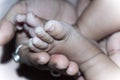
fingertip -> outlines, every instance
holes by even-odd
[[[58,55],[53,54],[55,55],[51,55],[50,61],[49,64],[52,68],[56,68],[62,70],[67,68],[69,64],[69,61],[65,56],[61,55],[56,54]]]
[[[37,62],[42,65],[47,64],[49,62],[50,58],[50,56],[46,53],[43,52],[42,54],[41,52],[39,58]]]
[[[50,57],[47,53],[43,52],[39,53],[35,53],[31,54],[31,56],[30,60],[33,60],[31,61],[41,65],[47,64],[49,61]]]
[[[79,68],[77,64],[75,62],[71,61],[70,60],[69,67],[67,69],[66,73],[71,76],[75,75],[79,72]]]

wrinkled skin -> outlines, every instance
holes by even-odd
[[[113,80],[116,76],[116,80],[119,80],[120,78],[118,75],[119,74],[120,74],[119,68],[114,64],[113,63],[109,58],[104,55],[98,47],[97,46],[96,48],[94,43],[92,44],[78,33],[76,30],[69,25],[65,23],[53,20],[46,23],[44,27],[36,27],[35,32],[36,34],[39,38],[36,37],[32,38],[32,42],[30,38],[29,47],[31,50],[36,52],[37,50],[41,50],[38,52],[43,53],[44,52],[51,54],[57,54],[57,53],[66,55],[71,60],[76,61],[79,65],[79,66],[86,78],[86,80],[94,80],[98,79],[100,80],[103,78],[100,75],[106,74],[110,72],[108,71],[113,71],[115,72],[109,74],[112,75],[110,79]],[[106,75],[103,76],[106,77],[107,80],[109,80],[109,77]],[[103,72],[105,71],[103,69],[106,67],[107,69],[108,67],[107,71]],[[98,74],[97,76],[99,77],[94,77],[94,74],[95,76],[97,72]],[[101,68],[100,72],[101,71],[100,74],[99,72],[99,68],[100,70]],[[77,44],[80,43],[81,43],[81,45]],[[35,60],[38,61],[39,59]],[[92,76],[89,75],[93,74],[92,75]],[[45,45],[48,44],[50,45]],[[96,70],[95,72],[93,71]],[[45,36],[42,36],[43,35]],[[73,42],[75,43],[72,43]],[[36,48],[38,49],[35,49]],[[90,67],[91,66],[93,67]],[[87,72],[89,73],[86,73]]]
[[[66,58],[63,56],[55,55],[56,57],[54,57],[50,56],[52,57],[50,61],[50,65],[52,65],[56,64],[58,66],[53,66],[59,69],[66,69],[68,66],[68,68],[67,72],[64,73],[67,73],[69,75],[75,75],[78,71],[78,69],[76,63],[72,62],[71,61],[69,66],[68,63],[69,63],[67,59],[68,58]],[[41,64],[46,64],[49,60],[50,57],[44,58],[44,60],[45,61],[41,60],[43,56],[44,57],[48,56],[46,53],[46,56],[44,56],[40,54],[39,55],[39,60],[40,58],[39,62],[36,63]],[[82,12],[85,8],[87,6],[85,2],[85,1],[83,1],[81,0],[82,3],[85,3],[83,5],[79,4],[82,6],[78,6],[82,8],[78,8],[79,12],[81,11]],[[64,21],[68,23],[69,23],[70,19],[67,21],[64,20],[68,19],[66,18],[68,15],[64,17],[62,21]],[[35,61],[37,57],[36,58],[34,57],[35,58],[28,57],[28,61],[29,59],[33,59],[33,61]],[[62,60],[64,61],[59,62],[59,61],[60,56],[62,57]],[[43,15],[41,14],[38,15],[37,13],[39,12],[36,12],[35,15],[37,15],[39,17],[40,16],[41,19],[41,16],[40,15]],[[71,22],[74,22],[74,18],[70,18],[72,19]],[[69,13],[69,9],[70,8],[66,9]],[[31,20],[31,22],[27,21],[26,22],[30,23],[33,21]],[[82,13],[78,13],[80,17],[80,15]],[[88,5],[88,1],[86,1],[87,2]],[[64,15],[66,14],[64,13],[63,13]],[[59,17],[58,20],[60,20]],[[28,32],[30,32],[29,29]],[[23,51],[25,50],[23,49],[22,49]],[[58,59],[57,57],[58,56],[59,56]],[[29,20],[30,20],[30,19],[26,19]],[[25,53],[24,51],[23,53]],[[40,61],[44,61],[42,62]],[[71,11],[72,13],[72,10]],[[24,59],[24,56],[23,57]],[[72,67],[73,66],[75,67]],[[69,72],[71,73],[68,73]]]
[[[8,33],[11,33],[12,35],[12,36],[8,37],[10,36],[6,37],[9,38],[8,40],[13,36],[12,29],[13,30],[15,29],[11,27],[11,31],[10,29],[11,32]],[[1,29],[5,31],[4,29],[6,28],[4,27],[2,28]],[[5,42],[1,41],[2,44]],[[13,26],[11,24],[8,26]],[[116,56],[114,56],[115,58],[116,60]],[[6,24],[9,24],[9,20],[8,23]],[[5,32],[7,33],[9,31]],[[7,25],[6,27],[8,27]],[[115,55],[114,53],[113,55]],[[24,11],[23,12],[24,14]],[[6,20],[6,19],[5,18],[5,20]],[[11,19],[11,21],[12,21],[12,20]],[[4,21],[3,20],[3,22],[4,22]],[[5,27],[5,24],[4,25]],[[117,36],[116,35],[116,37],[117,37]],[[111,37],[111,39],[112,39],[112,38]],[[6,42],[7,42],[7,41],[6,40]],[[113,42],[114,42],[114,41],[113,40]],[[114,59],[114,61],[115,61],[115,60]]]
[[[14,17],[18,14],[23,14],[28,12],[32,12],[38,16],[44,19],[50,20],[51,19],[55,19],[64,21],[68,23],[73,24],[76,22],[76,14],[74,8],[70,6],[71,5],[66,2],[62,1],[57,1],[51,0],[51,3],[49,3],[49,0],[35,0],[33,4],[33,1],[31,0],[25,0],[27,1],[22,1],[17,3],[8,13],[4,19],[1,23],[1,28],[0,30],[2,31],[0,31],[2,35],[0,35],[0,43],[1,45],[6,43],[11,40],[14,35],[15,30],[14,23]],[[58,12],[59,11],[62,13],[58,14]],[[66,14],[70,12],[71,12],[71,14]],[[51,6],[46,6],[46,5],[50,5]],[[67,9],[67,11],[63,11],[65,10]],[[8,29],[9,27],[9,31],[8,33]],[[36,7],[40,6],[39,7],[39,8]],[[51,10],[53,9],[54,11]],[[44,6],[44,10],[43,8]],[[8,34],[9,32],[9,36]]]
[[[32,12],[36,14],[38,16],[42,18],[47,20],[51,19],[55,19],[64,21],[68,23],[73,24],[76,22],[76,17],[74,9],[67,3],[63,1],[54,1],[54,0],[50,3],[48,3],[48,0],[42,1],[38,0],[34,1],[34,5],[32,1],[33,0],[29,1],[31,0],[27,1],[20,2],[13,7],[9,12],[8,15],[7,14],[5,18],[1,23],[1,32],[2,34],[0,35],[1,37],[0,41],[1,45],[5,44],[6,43],[13,38],[13,37],[15,33],[16,29],[14,25],[14,19],[15,21],[14,17],[18,14],[24,14],[28,12]],[[46,54],[44,55],[45,54],[42,55],[40,54],[39,56],[44,58],[45,57],[43,56],[48,56],[49,59],[49,57],[50,56]],[[63,68],[65,64],[66,66],[66,63],[64,63],[63,62],[65,62],[64,60],[58,65],[62,64],[63,66]],[[60,54],[61,57],[66,60],[67,64],[69,63],[68,62],[67,58],[63,56],[63,58]],[[39,9],[36,10],[35,8],[39,5]],[[58,63],[56,62],[52,63],[51,61],[50,63],[51,65],[55,63]],[[63,13],[58,14],[57,15],[58,11],[61,12]],[[41,5],[37,3],[42,2],[43,2]],[[49,6],[51,7],[46,6],[47,4],[52,6]],[[71,13],[70,15],[66,14],[70,12]],[[47,8],[45,9],[43,9],[43,7]],[[39,63],[42,64],[43,64],[43,62]],[[66,10],[68,11],[64,11],[64,9]],[[47,60],[44,64],[47,62],[48,62]],[[54,12],[52,11],[53,9],[54,11]],[[55,55],[58,56],[59,56],[59,55]],[[24,62],[26,63],[25,60]],[[27,7],[26,5],[27,3]],[[44,4],[45,4],[45,5],[42,5]],[[47,14],[44,14],[45,13]],[[49,15],[50,14],[52,15]],[[59,62],[59,59],[58,60]]]

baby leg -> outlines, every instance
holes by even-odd
[[[99,40],[119,30],[120,30],[120,8],[118,7],[120,7],[119,3],[120,5],[120,1],[110,0],[112,1],[102,0],[103,1],[99,0],[101,1],[97,0],[92,0],[91,3],[86,9],[83,13],[78,22],[78,24],[80,32],[81,33],[85,36],[91,39],[98,40]]]

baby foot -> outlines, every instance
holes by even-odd
[[[59,53],[67,54],[68,55],[67,53],[69,53],[70,55],[71,51],[70,51],[72,48],[72,42],[78,41],[77,40],[78,37],[77,36],[75,40],[74,37],[72,40],[72,35],[74,35],[70,33],[76,32],[73,30],[75,29],[73,29],[68,25],[62,22],[59,22],[54,20],[48,22],[47,22],[44,28],[42,27],[37,27],[35,30],[35,34],[36,32],[37,37],[33,37],[30,42],[29,44],[33,44],[31,45],[33,46],[29,45],[30,49],[33,49],[33,47],[42,51],[46,51],[50,54],[54,54]],[[73,49],[72,51],[74,51]]]
[[[49,62],[49,66],[56,68],[60,70],[62,69],[66,69],[66,73],[69,75],[73,75],[77,74],[79,70],[78,65],[74,62],[69,62],[65,56],[63,55],[60,56],[58,53],[57,56],[56,54],[53,58],[52,56],[54,55],[51,55],[51,58]],[[38,29],[35,29],[37,27],[42,28],[38,30],[44,29],[43,28],[43,24],[40,18],[36,17],[34,14],[30,13],[29,13],[26,15],[20,14],[16,16],[16,22],[19,23],[25,23],[26,25],[25,27],[24,25],[25,32],[26,30],[31,37],[34,32],[35,34],[34,29],[37,30]],[[37,47],[38,46],[39,48],[39,46],[43,49],[47,47],[45,46],[48,46],[48,43],[51,43],[54,41],[53,38],[49,38],[49,41],[48,38],[44,37],[43,38],[41,34],[41,39],[42,39],[46,42],[47,42],[47,44],[45,43],[46,44],[40,44],[44,42],[42,40],[39,40]],[[36,52],[40,52],[40,49],[38,49],[33,45],[32,40],[32,39],[29,40],[29,45],[31,50]],[[45,31],[43,30],[39,32],[45,33]],[[35,37],[34,35],[35,38],[33,39],[39,39],[39,37]],[[45,35],[48,37],[51,35]],[[39,59],[39,56],[35,56],[38,57]],[[40,64],[42,63],[37,63]],[[34,53],[33,55],[35,55]],[[30,30],[31,29],[33,30]],[[60,60],[61,59],[63,60]]]
[[[63,54],[67,56],[70,60],[76,61],[80,63],[84,62],[87,59],[93,56],[94,55],[96,54],[92,53],[92,55],[82,54],[85,53],[90,53],[92,51],[96,51],[97,50],[96,47],[92,46],[94,45],[92,44],[87,40],[80,35],[73,27],[63,22],[59,22],[54,20],[51,20],[46,23],[44,27],[37,27],[35,30],[35,34],[36,32],[37,37],[34,37],[30,40],[29,44],[30,44],[29,46],[31,50],[35,51],[37,50],[44,51],[50,54]],[[90,52],[89,50],[90,48],[91,50]]]

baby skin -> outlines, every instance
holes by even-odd
[[[18,14],[24,14],[30,12],[32,12],[38,16],[43,19],[49,20],[54,19],[64,21],[70,24],[74,24],[76,21],[76,13],[74,8],[67,2],[63,0],[56,0],[58,1],[54,0],[24,0],[23,2],[23,0],[17,3],[17,4],[13,6],[4,19],[2,23],[1,21],[0,33],[1,31],[0,38],[0,45],[2,45],[10,41],[14,36],[16,29],[14,23],[15,25],[14,20],[15,20],[14,17]],[[49,59],[49,58],[47,54],[45,55],[43,54],[42,56],[40,53],[39,57],[42,57],[42,60],[44,56],[47,56],[46,62],[44,59],[43,63],[47,62]],[[58,58],[62,58],[61,64],[58,63],[59,66],[60,64],[61,66],[62,62],[66,62],[68,63],[68,60],[66,59],[67,61],[64,61],[63,58],[65,59],[64,56],[60,55],[61,56],[63,56]],[[52,60],[55,58],[55,54],[54,56],[50,56],[53,57],[51,61],[56,61],[57,63],[58,57],[57,60]],[[71,60],[70,63],[74,64]],[[76,72],[75,70],[75,73],[78,72],[78,68]],[[72,69],[70,68],[69,70],[73,70],[73,67]],[[66,67],[66,63],[64,64]],[[33,33],[30,34],[32,35],[35,33],[31,34]],[[57,55],[56,55],[57,57],[59,56]],[[69,71],[67,72],[71,73]],[[73,72],[72,76],[74,74]],[[59,15],[58,13],[59,10]],[[26,29],[28,29],[27,27]],[[31,30],[30,32],[32,32]],[[68,14],[69,13],[71,14]],[[25,52],[25,49],[24,50]],[[38,54],[37,55],[38,57]]]
[[[33,51],[35,52],[32,52],[37,54],[31,54],[31,51],[27,52],[23,52],[28,50],[27,49],[23,47],[23,49],[21,49],[22,53],[21,55],[22,60],[24,60],[25,57],[25,61],[22,62],[25,62],[26,64],[30,63],[29,61],[33,61],[32,62],[34,65],[35,63],[41,65],[39,64],[43,65],[47,63],[48,63],[50,67],[59,69],[59,72],[61,69],[63,73],[63,69],[65,71],[64,74],[72,75],[76,75],[77,74],[79,70],[78,66],[75,62],[71,61],[70,61],[64,56],[60,54],[56,54],[49,56],[48,55],[46,52],[38,53],[41,52],[40,49],[36,49],[38,48],[34,46],[32,42],[32,39],[30,39],[29,42],[29,48]],[[35,37],[35,41],[37,38],[39,41],[39,34],[38,36],[35,32],[37,31],[41,33],[42,31],[44,34],[44,30],[42,29],[44,24],[46,21],[41,21],[41,19],[34,15],[32,14],[34,13],[27,13],[29,14],[25,15],[20,14],[16,16],[16,22],[19,23],[26,23],[23,27],[25,31],[26,32],[30,35],[28,36]],[[46,41],[45,44],[46,45],[40,46],[44,49],[47,48],[48,44],[46,43],[50,43],[49,44],[54,41],[50,36],[50,41],[49,39],[49,35],[46,37],[45,38],[43,33],[43,35],[41,34],[42,35],[41,38],[42,39]],[[21,41],[19,40],[24,39],[22,36],[20,39],[20,35],[18,38],[19,39],[17,44],[22,44],[18,42],[20,42],[21,42]],[[22,57],[22,54],[26,54],[24,53],[30,53],[26,55],[30,56],[28,57],[27,57],[23,55]],[[26,40],[27,39],[23,40],[22,41],[29,41],[28,40],[28,39]],[[29,60],[28,62],[26,62],[27,58]],[[40,43],[37,45],[40,45],[41,42],[37,42]],[[24,42],[23,42],[22,43],[23,45]],[[36,41],[35,44],[37,44]],[[40,68],[39,66],[38,68]],[[26,39],[26,36],[25,37]]]
[[[10,41],[12,39],[13,39],[15,32],[16,29],[14,23],[15,25],[14,21],[14,17],[18,14],[24,14],[29,12],[33,12],[33,13],[41,18],[48,20],[54,19],[59,20],[65,21],[66,22],[70,24],[74,24],[76,21],[76,14],[75,9],[70,5],[72,4],[70,4],[64,0],[56,0],[58,1],[54,0],[22,0],[20,1],[11,7],[11,11],[10,9],[9,11],[3,19],[0,24],[0,45],[3,45]],[[71,14],[68,14],[69,13]]]
[[[106,56],[103,53],[96,45],[88,40],[78,32],[75,28],[70,25],[63,22],[56,21],[54,20],[50,20],[52,21],[48,21],[44,26],[34,26],[30,24],[29,25],[33,27],[35,27],[35,32],[36,36],[30,39],[28,44],[30,49],[35,52],[39,51],[39,52],[43,53],[43,52],[47,53],[51,55],[52,54],[62,54],[68,57],[69,59],[78,63],[79,67],[83,73],[86,79],[87,80],[103,80],[103,77],[106,80],[120,80],[119,74],[120,76],[120,71],[118,67]],[[105,75],[108,74],[110,75]]]
[[[84,32],[85,33],[86,31],[83,31],[87,29],[80,29],[83,30],[82,32]],[[90,21],[93,21],[91,19],[93,19],[93,18],[90,18]],[[109,29],[111,29],[110,27],[109,29],[105,29],[110,31]],[[96,29],[96,28],[93,29],[93,28],[91,28],[92,30]],[[87,32],[89,32],[89,28]],[[98,11],[98,9],[97,10]],[[88,18],[87,19],[88,20]],[[95,32],[93,31],[93,32]],[[96,34],[95,35],[96,36]],[[98,37],[100,37],[98,36]],[[94,12],[94,11],[93,12]],[[90,15],[90,14],[89,14]],[[99,20],[99,19],[98,19]],[[99,21],[98,22],[99,22]],[[93,22],[94,23],[94,22]],[[101,28],[101,27],[100,27]],[[98,29],[99,30],[99,29]],[[83,34],[83,33],[82,33]],[[85,35],[85,34],[84,34]],[[34,49],[35,50],[35,49]],[[39,49],[38,50],[39,50]]]

